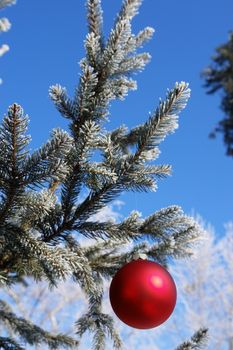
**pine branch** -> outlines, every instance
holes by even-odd
[[[143,46],[143,44],[150,40],[152,38],[154,31],[154,29],[150,27],[147,27],[142,30],[136,35],[132,34],[130,38],[128,40],[125,46],[124,45],[125,57],[126,57],[131,54],[134,54],[136,50],[137,49]]]
[[[156,185],[152,178],[141,175],[142,169],[137,178],[136,171],[132,171],[133,167],[131,165],[131,173],[127,173],[128,168],[122,170],[119,176],[118,180],[111,183],[107,183],[103,185],[100,189],[95,191],[91,191],[87,198],[85,199],[83,203],[78,206],[75,211],[72,219],[68,221],[68,227],[72,227],[77,219],[82,223],[99,210],[110,201],[114,198],[115,195],[122,191],[122,188],[129,190],[130,189],[143,191],[149,188],[155,189]],[[145,168],[146,172],[154,175],[163,176],[169,174],[170,170],[170,166],[161,166],[163,167],[156,166],[158,167]],[[62,229],[58,231],[61,233]]]
[[[106,148],[108,151],[108,153],[110,153],[108,149],[110,148],[111,152],[111,154],[114,154],[114,150],[117,150],[118,154],[118,160],[124,156],[128,156],[131,154],[130,147],[130,146],[134,146],[135,144],[139,142],[140,135],[143,129],[143,125],[139,125],[133,128],[128,132],[128,128],[124,125],[121,125],[121,126],[106,134],[106,138],[100,140],[99,147],[100,148],[106,153]],[[157,148],[150,151],[154,153],[154,155],[153,159],[156,159],[160,153],[159,149]]]
[[[72,270],[66,260],[61,258],[61,251],[58,249],[52,249],[46,246],[46,244],[24,234],[24,235],[14,238],[14,243],[17,248],[14,248],[15,254],[18,255],[18,260],[15,268],[20,270],[25,269],[23,272],[29,274],[28,266],[30,266],[29,261],[36,259],[34,266],[34,270],[31,271],[36,278],[38,272],[40,276],[42,271],[43,272],[42,276],[46,276],[51,286],[57,286],[57,280],[64,279],[72,274]],[[25,259],[28,259],[27,264],[24,263]],[[20,259],[19,252],[21,252],[21,257]]]
[[[8,272],[6,271],[1,271],[0,275],[0,287],[10,287],[15,284],[17,283],[21,283],[25,284],[24,283],[23,277],[18,274],[8,274]],[[2,264],[1,265],[1,270],[4,268]]]
[[[171,169],[170,165],[147,166],[143,164],[131,164],[132,157],[128,149],[123,149],[124,145],[119,145],[120,141],[118,142],[119,138],[111,140],[111,138],[115,138],[116,136],[112,137],[112,134],[108,134],[107,136],[100,141],[99,146],[101,148],[103,155],[105,159],[103,163],[106,167],[110,167],[113,174],[119,176],[114,178],[115,183],[120,183],[125,190],[131,190],[142,191],[155,190],[157,187],[155,180],[155,178],[162,178],[168,175],[170,175]],[[147,150],[146,155],[147,161],[157,158],[159,153],[158,149],[152,149],[148,151]],[[123,130],[120,130],[121,136]]]
[[[105,350],[105,339],[108,334],[113,341],[114,349],[122,349],[122,342],[117,331],[114,328],[113,321],[112,317],[103,313],[99,312],[92,312],[90,311],[84,315],[76,322],[77,330],[77,334],[81,337],[85,332],[90,330],[94,333],[93,336],[93,340],[92,345],[95,350]]]
[[[172,206],[167,208],[162,209],[145,219],[139,230],[144,237],[148,236],[151,239],[157,243],[146,252],[152,257],[158,260],[162,257],[162,260],[165,261],[166,256],[177,258],[188,256],[192,254],[191,246],[199,237],[202,230],[200,226],[195,222],[193,218],[184,215],[180,207],[176,206]]]
[[[208,329],[204,328],[201,328],[192,336],[190,341],[186,341],[176,348],[176,350],[193,350],[202,349],[204,348],[206,344],[207,336]]]
[[[98,273],[104,278],[108,279],[113,278],[117,271],[125,264],[142,255],[146,256],[150,254],[145,253],[149,250],[148,242],[142,242],[138,244],[133,246],[133,248],[129,251],[122,253],[116,252],[123,246],[121,245],[129,243],[123,238],[117,241],[113,247],[108,240],[106,244],[102,244],[103,249],[101,250],[95,251],[94,246],[89,247],[85,249],[85,254],[88,258],[90,262],[92,269]]]
[[[130,21],[128,18],[117,22],[117,23],[115,28],[111,31],[109,38],[102,56],[102,63],[101,61],[102,67],[102,76],[106,77],[114,73],[117,69],[120,63],[121,63],[125,56],[124,46],[125,46],[131,35],[131,30]]]
[[[141,47],[143,46],[145,42],[149,41],[152,37],[154,33],[154,28],[150,27],[146,27],[137,34],[134,38],[134,42],[135,48]]]
[[[148,64],[151,58],[150,54],[146,53],[142,53],[131,57],[128,57],[122,60],[115,71],[113,71],[113,74],[117,75],[122,74],[129,74],[133,73],[137,71],[142,71],[144,68],[146,64]]]
[[[154,175],[158,178],[163,178],[171,174],[171,167],[172,166],[163,164],[164,165],[151,165],[145,166],[143,170],[143,174]],[[153,157],[152,159],[154,159]]]
[[[168,92],[167,98],[164,102],[160,102],[160,106],[156,110],[155,112],[144,125],[141,131],[139,140],[137,146],[137,150],[134,155],[132,159],[132,163],[141,159],[145,158],[145,152],[154,148],[158,146],[161,141],[163,141],[166,135],[173,132],[178,126],[177,123],[178,114],[185,108],[187,101],[190,95],[190,90],[187,83],[182,82],[176,84],[174,89]]]
[[[100,38],[94,35],[96,34],[92,33],[88,33],[86,37],[85,43],[86,57],[87,63],[92,67],[98,72],[101,69],[100,64],[103,47],[102,41],[100,44]]]
[[[110,167],[111,171],[118,176],[117,182],[120,182],[126,190],[147,190],[149,189],[156,190],[156,183],[154,178],[162,178],[170,174],[172,168],[168,165],[149,166],[137,163],[132,163],[133,157],[128,146],[129,143],[135,143],[139,136],[137,132],[133,135],[129,141],[124,141],[128,137],[124,135],[126,130],[123,125],[122,127],[115,130],[111,133],[107,133],[106,137],[102,138],[99,143],[99,147],[103,153],[104,161],[103,163],[106,167]],[[144,161],[148,161],[156,159],[159,153],[158,147],[144,152]]]
[[[4,55],[4,54],[10,50],[9,46],[7,44],[3,44],[0,48],[0,57]],[[0,84],[2,84],[2,80],[0,77]]]
[[[58,240],[62,235],[64,231],[72,229],[71,218],[73,208],[76,200],[81,188],[83,182],[88,181],[88,177],[92,176],[94,174],[94,170],[91,167],[90,163],[88,163],[88,159],[92,154],[92,148],[94,151],[95,147],[96,139],[98,139],[99,126],[92,121],[87,120],[79,131],[80,138],[79,139],[79,143],[74,146],[69,154],[66,159],[67,164],[69,167],[69,171],[64,181],[62,181],[61,198],[61,205],[63,212],[63,222],[58,224],[57,228],[53,227],[52,230],[48,229],[46,231],[42,228],[43,224],[42,222],[39,226],[43,232],[44,236],[44,241]]]
[[[25,348],[21,347],[16,341],[10,338],[4,337],[0,337],[0,347],[5,350],[25,350]]]
[[[116,197],[122,190],[122,185],[118,183],[114,184],[110,183],[110,184],[106,183],[100,190],[95,191],[91,191],[84,201],[79,205],[78,206],[75,211],[73,217],[70,222],[72,225],[78,218],[79,222],[84,222],[92,215],[93,215]]]
[[[80,128],[80,130],[79,134],[80,138],[79,143],[75,145],[77,153],[76,154],[76,158],[80,160],[81,165],[86,164],[93,154],[93,152],[96,148],[96,144],[99,136],[100,128],[98,124],[97,124],[92,120],[86,120]]]
[[[86,164],[84,168],[85,173],[84,180],[85,185],[91,190],[93,191],[97,191],[101,189],[105,183],[115,183],[117,179],[117,175],[108,168],[102,165],[102,163],[94,162],[92,163]]]
[[[122,159],[120,167],[119,177],[118,181],[122,183],[125,189],[141,190],[143,191],[149,189],[156,190],[156,184],[151,177],[143,177],[143,170],[135,168],[138,164],[157,157],[158,153],[156,149],[159,143],[165,138],[166,134],[171,133],[177,126],[176,122],[178,113],[184,108],[190,91],[187,84],[183,83],[177,84],[174,89],[169,92],[165,102],[161,102],[159,107],[149,121],[135,130],[132,134],[127,136],[127,143],[137,141],[137,150],[134,155],[129,155],[126,159]],[[138,178],[135,177],[135,173],[139,173]]]
[[[116,99],[124,100],[125,96],[127,96],[129,90],[136,90],[137,88],[137,84],[135,80],[131,79],[128,78],[124,76],[119,76],[121,77],[110,80],[106,83],[106,90],[109,91],[109,95],[110,99]]]
[[[5,196],[2,196],[3,200],[0,205],[0,221],[1,225],[10,217],[13,212],[15,204],[17,201],[17,194],[19,197],[19,192],[21,192],[17,189],[13,187],[15,186],[12,184],[12,187],[7,191]]]
[[[118,67],[121,61],[125,58],[123,49],[131,36],[130,21],[131,17],[137,6],[135,3],[130,1],[125,7],[122,13],[121,19],[117,23],[115,27],[112,31],[108,40],[106,46],[102,52],[98,45],[97,37],[93,35],[93,27],[85,42],[87,54],[87,60],[82,61],[81,66],[84,73],[80,81],[80,87],[76,90],[76,94],[74,100],[75,111],[74,115],[76,120],[78,119],[81,127],[84,118],[91,118],[101,119],[106,116],[106,109],[107,105],[111,99],[114,99],[125,95],[129,89],[134,88],[136,83],[126,84],[122,82],[118,88],[119,93],[114,93],[110,88],[107,94],[108,87],[106,85],[111,75]],[[85,76],[87,73],[87,66],[89,70],[94,67],[95,71],[98,75],[94,78],[99,80],[93,91],[89,93],[88,89],[83,90],[82,86],[85,81]],[[72,125],[71,129],[74,135],[78,134],[78,126]],[[88,110],[85,110],[85,102],[87,100]],[[87,97],[83,94],[84,90]],[[124,15],[126,11],[128,15]],[[91,17],[96,16],[92,14]],[[140,69],[142,65],[140,62]]]
[[[97,239],[98,238],[105,239],[107,238],[115,240],[121,239],[124,232],[124,236],[126,237],[126,233],[123,229],[124,224],[114,224],[111,222],[95,222],[87,221],[89,222],[84,222],[81,224],[74,225],[74,227],[73,228],[77,230],[86,237],[89,238]],[[129,235],[133,235],[132,234],[128,229],[127,234],[127,239]]]
[[[73,118],[74,112],[73,102],[71,101],[67,95],[66,89],[60,85],[58,84],[54,85],[49,88],[49,95],[51,99],[54,103],[59,112],[66,118],[71,119]]]
[[[92,34],[92,32],[97,39],[99,43],[99,50],[100,52],[103,47],[104,43],[102,29],[103,21],[102,14],[101,1],[99,0],[89,0],[87,1],[87,5],[88,15],[87,13],[88,25],[89,33]]]
[[[16,0],[0,0],[0,9],[4,8],[4,7],[12,5],[16,3]]]
[[[96,116],[99,118],[103,118],[106,114],[105,109],[109,100],[120,97],[125,95],[129,89],[135,88],[135,82],[128,85],[124,88],[124,84],[122,84],[118,87],[119,92],[114,94],[111,88],[108,94],[107,93],[108,98],[103,98],[106,94],[107,88],[106,83],[114,83],[111,81],[108,82],[109,77],[119,68],[119,64],[124,60],[127,53],[125,48],[131,37],[130,19],[136,14],[136,8],[140,5],[133,1],[128,1],[123,7],[122,12],[114,28],[111,32],[105,47],[103,51],[98,45],[97,36],[93,35],[93,31],[88,35],[85,42],[87,54],[87,60],[90,65],[95,68],[95,71],[98,72],[98,83],[95,90],[95,105],[101,104],[101,107],[102,113]],[[134,68],[128,68],[131,70],[141,69],[145,65],[148,60],[148,56],[145,54],[138,59],[134,58]],[[83,95],[78,92],[75,98],[75,105],[79,105],[80,96]],[[91,115],[93,115],[96,108],[93,105]],[[126,74],[122,67],[119,72]],[[81,65],[86,64],[84,59]],[[105,89],[105,94],[102,94],[103,89]],[[147,35],[149,36],[149,30],[147,30]],[[133,62],[128,62],[128,66]],[[76,113],[76,115],[80,115],[80,113]],[[89,116],[90,114],[90,108],[89,110]]]
[[[1,126],[0,127],[0,164],[1,168],[7,171],[9,177],[17,176],[19,177],[22,166],[28,153],[25,149],[28,144],[31,140],[30,136],[25,135],[28,126],[29,116],[25,115],[21,106],[15,103],[8,108],[8,114],[4,118]]]
[[[80,249],[73,252],[73,251],[58,247],[52,248],[40,240],[36,239],[32,237],[21,229],[11,224],[7,224],[7,247],[14,255],[17,260],[15,265],[11,266],[11,270],[25,274],[30,275],[37,279],[45,276],[50,283],[50,286],[57,286],[57,282],[71,276],[79,283],[81,284],[83,290],[87,293],[95,293],[98,297],[99,291],[93,278],[91,269],[87,260]]]
[[[160,262],[162,265],[167,266],[168,258],[178,258],[189,257],[193,254],[191,249],[192,245],[196,242],[199,236],[200,231],[193,221],[193,225],[189,224],[186,228],[180,229],[180,232],[174,233],[167,236],[158,241],[153,245],[149,247],[145,253],[150,257],[156,261]]]
[[[62,185],[61,198],[61,203],[64,214],[63,224],[65,225],[68,220],[69,220],[71,215],[72,209],[73,208],[77,197],[81,190],[83,174],[81,173],[79,165],[75,164],[65,180]]]
[[[105,339],[107,334],[110,335],[114,343],[114,348],[120,349],[122,344],[120,338],[113,325],[113,321],[112,317],[101,312],[101,304],[103,296],[103,288],[102,281],[98,273],[95,274],[96,285],[99,290],[99,294],[94,293],[90,292],[88,294],[88,299],[89,303],[88,312],[81,317],[79,319],[76,323],[77,329],[77,333],[80,337],[87,331],[91,330],[94,334],[93,341],[93,345],[95,348],[95,350],[99,349],[105,349]]]
[[[117,22],[119,22],[125,19],[126,18],[130,20],[132,20],[133,17],[138,14],[138,10],[142,2],[142,0],[124,0],[122,7],[117,17]]]
[[[178,217],[180,219],[183,214],[183,213],[182,209],[178,206],[173,205],[166,208],[161,209],[146,218],[141,226],[141,230],[145,232],[146,232],[151,229],[153,229],[153,226],[157,228],[165,229],[170,226],[173,227],[174,221],[175,223]],[[157,232],[157,236],[160,236],[159,232],[158,234]]]
[[[0,153],[0,166],[2,173],[1,183],[2,187],[1,189],[4,194],[2,197],[3,199],[0,210],[0,222],[4,222],[10,215],[14,208],[14,207],[23,191],[22,184],[23,184],[22,175],[22,165],[25,160],[25,155],[28,153],[22,151],[28,143],[30,138],[24,135],[27,128],[28,117],[23,117],[23,110],[18,104],[12,104],[8,110],[8,115],[4,117],[3,122],[0,128],[0,144],[1,148]]]
[[[99,0],[88,0],[87,2],[88,16],[87,14],[88,21],[89,33],[93,33],[92,32],[98,37],[98,36],[101,37],[102,33],[102,27],[103,21],[102,16],[101,1]]]
[[[11,28],[11,24],[7,18],[1,18],[0,21],[0,33],[2,32],[6,32]]]
[[[18,317],[14,314],[6,303],[0,300],[0,318],[5,325],[16,333],[19,334],[22,339],[31,345],[38,345],[42,343],[46,343],[50,349],[60,349],[61,347],[70,348],[78,346],[79,342],[76,340],[63,334],[53,335],[21,317]]]
[[[119,142],[122,148],[126,148],[127,146],[131,146],[135,144],[139,141],[139,138],[143,129],[144,126],[142,125],[138,125],[130,130],[128,134],[123,133],[122,137],[117,138],[116,141],[117,142]],[[110,137],[114,137],[115,139],[114,134]],[[127,129],[124,130],[127,131]],[[115,132],[114,130],[113,133]]]
[[[66,164],[64,160],[70,150],[72,146],[73,141],[67,132],[63,131],[59,128],[52,130],[51,135],[51,139],[38,150],[33,152],[32,154],[27,157],[24,163],[24,167],[22,173],[24,177],[23,183],[25,185],[23,186],[34,185],[40,186],[42,181],[49,181],[51,178],[55,180],[62,180],[66,175],[68,170]]]
[[[113,240],[109,239],[107,240],[97,241],[92,245],[90,245],[82,247],[82,252],[91,263],[92,265],[91,257],[98,257],[100,253],[106,252],[106,255],[112,256],[110,254],[114,252],[117,252],[117,248],[121,245],[128,243],[128,240],[124,237],[120,238],[122,239],[117,239]],[[111,253],[110,253],[108,253],[108,250],[110,250]]]
[[[180,208],[176,206],[171,206],[155,213],[143,220],[139,217],[137,212],[132,212],[131,215],[122,222],[118,224],[114,224],[109,222],[86,222],[78,224],[73,227],[86,237],[98,239],[96,238],[115,240],[117,245],[122,246],[122,239],[126,243],[132,241],[138,241],[147,236],[157,243],[150,246],[145,245],[142,252],[166,266],[168,257],[183,257],[191,254],[190,246],[197,240],[201,229],[192,218],[185,216]],[[91,247],[84,249],[87,258],[90,259],[94,270],[105,271],[112,271],[112,265],[115,258],[112,250],[109,254],[104,248],[108,249],[108,245],[99,245],[103,248],[94,252]],[[117,255],[118,262],[123,259],[127,259],[127,255],[121,257]],[[132,251],[129,255],[131,256],[135,253]],[[143,249],[139,246],[137,249]],[[110,244],[109,248],[113,248]]]
[[[121,149],[119,146],[118,142],[113,142],[116,140],[112,140],[112,137],[110,133],[106,133],[108,134],[102,136],[99,140],[98,148],[99,148],[102,154],[103,160],[103,162],[102,162],[105,167],[110,169],[114,174],[118,174],[119,172],[120,163],[119,161],[123,156]]]
[[[43,217],[41,217],[38,221],[33,223],[33,227],[39,232],[41,233],[41,238],[43,242],[48,242],[51,244],[57,245],[61,240],[65,238],[65,231],[69,229],[69,227],[66,227],[65,224],[66,222],[65,215],[60,203],[56,203],[54,207]],[[62,233],[60,233],[61,228],[62,229]]]
[[[51,194],[55,194],[54,193],[59,185],[61,183],[57,180],[52,180],[50,183],[48,188]]]
[[[95,118],[96,95],[96,91],[99,84],[98,73],[94,71],[94,68],[89,65],[84,61],[81,64],[81,68],[83,73],[81,76],[79,85],[76,89],[74,100],[75,112],[74,119],[75,117],[76,122],[73,127],[77,127],[76,134],[78,130],[82,127],[83,123],[88,119]],[[78,119],[78,125],[76,125]]]
[[[134,169],[130,168],[131,171],[126,173],[125,175],[121,176],[122,186],[124,190],[129,191],[143,192],[154,191],[154,193],[157,189],[157,184],[155,180],[153,177],[144,175],[142,169],[142,173],[137,173]]]
[[[40,192],[28,191],[22,194],[18,202],[14,213],[10,219],[17,220],[17,223],[23,227],[27,227],[29,224],[29,227],[35,227],[35,223],[39,221],[43,221],[43,218],[54,209],[57,198],[50,190],[43,190]]]
[[[60,112],[65,116],[71,117],[73,121],[70,126],[71,131],[76,142],[79,138],[79,131],[85,120],[91,119],[100,121],[108,115],[107,107],[111,99],[122,98],[127,94],[128,90],[136,88],[136,82],[127,79],[123,76],[115,82],[111,75],[115,71],[117,70],[119,65],[122,60],[126,59],[126,47],[131,37],[130,21],[136,13],[141,1],[125,1],[115,26],[112,31],[105,47],[99,45],[98,39],[101,40],[102,12],[99,0],[89,0],[87,3],[88,11],[89,31],[85,43],[87,53],[87,57],[81,61],[80,65],[83,72],[81,77],[79,86],[76,90],[73,102],[69,100],[65,92],[65,89],[58,86],[51,87],[50,94]],[[149,55],[145,54],[140,57],[132,59],[134,68],[129,67],[130,71],[142,68],[148,60]],[[143,40],[142,37],[149,39],[152,30],[148,29],[140,34],[142,44]],[[127,75],[127,71],[120,70]]]
[[[164,178],[171,173],[171,168],[169,165],[155,166],[138,165],[136,164],[124,163],[126,169],[125,173],[121,174],[120,177],[122,181],[122,184],[125,190],[142,191],[146,191],[146,192],[150,190],[155,191],[157,190],[157,183],[156,179]],[[153,159],[151,152],[147,152],[147,160]]]
[[[98,64],[93,62],[96,71],[93,71],[93,67],[89,66],[85,58],[81,63],[81,67],[83,71],[83,75],[81,77],[79,86],[76,90],[74,101],[75,110],[74,115],[74,123],[71,126],[71,130],[76,140],[80,128],[85,119],[92,118],[92,120],[100,120],[105,118],[107,114],[107,107],[110,100],[126,95],[127,91],[130,89],[135,89],[135,82],[127,81],[127,79],[122,77],[121,82],[119,79],[118,83],[114,83],[114,79],[111,78],[111,74],[124,57],[121,47],[130,35],[130,29],[128,21],[125,21],[125,23],[121,23],[116,29],[116,31],[112,31],[109,39]],[[98,53],[94,50],[95,45],[90,36],[88,36],[86,42],[86,46],[90,61],[94,61]],[[79,120],[79,125],[75,121]]]
[[[27,267],[29,264],[29,260],[37,259],[37,263],[41,269],[47,277],[52,285],[56,285],[56,280],[61,279],[65,279],[66,276],[72,274],[72,269],[64,258],[61,260],[61,252],[59,248],[53,249],[50,248],[44,243],[31,237],[22,230],[11,224],[8,224],[8,229],[7,246],[10,251],[13,251],[18,261],[14,268],[22,269],[23,267],[27,269]],[[24,265],[25,259],[29,259],[26,265]],[[14,235],[16,230],[17,234],[12,239],[12,235]]]
[[[79,141],[74,148],[67,158],[67,162],[69,166],[69,172],[66,178],[62,184],[61,199],[61,203],[63,211],[64,211],[63,226],[67,227],[67,222],[70,218],[71,212],[74,205],[77,197],[81,189],[81,185],[85,178],[85,173],[89,172],[90,168],[88,160],[92,155],[92,153],[95,148],[96,139],[98,139],[99,127],[94,121],[88,120],[82,125],[79,131]],[[58,228],[59,231],[64,228]]]

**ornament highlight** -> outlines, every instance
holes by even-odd
[[[125,265],[117,272],[112,281],[110,286],[109,293],[110,302],[113,310],[120,320],[131,327],[141,329],[149,329],[160,325],[166,321],[172,313],[175,307],[177,295],[176,286],[174,281],[169,272],[159,264],[152,261],[142,259],[138,259],[130,262]]]

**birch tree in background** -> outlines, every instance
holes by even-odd
[[[61,332],[54,334],[14,312],[7,299],[0,300],[0,322],[5,328],[0,337],[0,348],[22,350],[30,346],[47,346],[52,349],[78,348],[83,335],[87,333],[93,335],[92,348],[96,350],[106,350],[106,337],[112,338],[111,348],[122,349],[124,345],[111,316],[102,309],[104,287],[121,267],[141,253],[166,267],[172,259],[192,256],[192,248],[198,242],[202,229],[194,219],[184,214],[181,208],[175,205],[164,208],[142,219],[136,210],[117,224],[110,221],[99,222],[91,218],[118,197],[122,191],[156,191],[158,179],[164,178],[171,173],[171,166],[152,163],[158,158],[160,142],[178,127],[178,116],[185,107],[190,94],[188,84],[184,82],[176,83],[146,121],[130,130],[122,126],[108,132],[103,125],[109,114],[109,103],[116,99],[124,99],[129,90],[136,90],[136,81],[131,78],[132,73],[142,70],[150,59],[149,53],[138,53],[137,49],[152,37],[153,29],[148,26],[134,36],[130,24],[141,4],[141,0],[125,0],[106,41],[103,36],[101,2],[97,0],[87,0],[88,33],[85,42],[86,55],[80,62],[81,74],[80,81],[71,99],[65,89],[58,84],[50,87],[50,96],[61,115],[69,122],[69,133],[58,128],[52,130],[50,140],[30,154],[27,147],[31,139],[27,133],[28,117],[17,103],[12,104],[4,118],[0,130],[0,188],[1,192],[0,213],[0,284],[11,288],[13,284],[24,284],[27,277],[39,281],[46,281],[50,288],[59,288],[59,282],[71,279],[80,286],[87,300],[87,308],[75,324],[75,338]],[[201,327],[192,337],[176,349],[182,350],[196,349],[204,344],[207,330]],[[78,239],[83,236],[92,240],[91,246],[83,246]],[[102,156],[101,161],[94,161],[95,155],[100,152]],[[84,199],[80,200],[84,189],[87,193]]]
[[[0,18],[0,35],[2,32],[6,32],[11,28],[11,24],[10,22],[7,18],[3,17],[4,18]],[[16,0],[0,0],[0,10],[4,9],[7,6],[12,5],[16,3]],[[4,55],[8,50],[9,52],[9,46],[6,44],[2,44],[0,47],[0,57]],[[2,83],[2,79],[0,77],[0,84]]]
[[[229,223],[226,227],[226,233],[220,240],[210,225],[206,228],[204,235],[202,244],[195,252],[192,258],[184,261],[180,260],[175,262],[171,267],[171,271],[177,283],[179,302],[177,306],[177,311],[169,324],[165,324],[161,337],[165,336],[169,329],[174,345],[181,341],[192,333],[196,329],[208,323],[208,350],[233,350],[233,261],[232,257],[233,245],[233,224]],[[199,218],[199,222],[204,220]],[[186,327],[182,327],[185,323]]]

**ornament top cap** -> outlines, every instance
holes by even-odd
[[[133,256],[133,260],[136,260],[141,259],[146,260],[147,259],[147,255],[145,253],[135,252],[135,254]]]

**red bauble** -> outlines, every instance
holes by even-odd
[[[160,265],[152,261],[139,259],[128,263],[121,268],[116,274],[113,279],[110,286],[109,295],[111,304],[114,311],[121,321],[132,327],[140,329],[147,329],[155,327],[161,324],[167,320],[173,311],[176,303],[177,292],[175,284],[171,276],[167,270]]]

